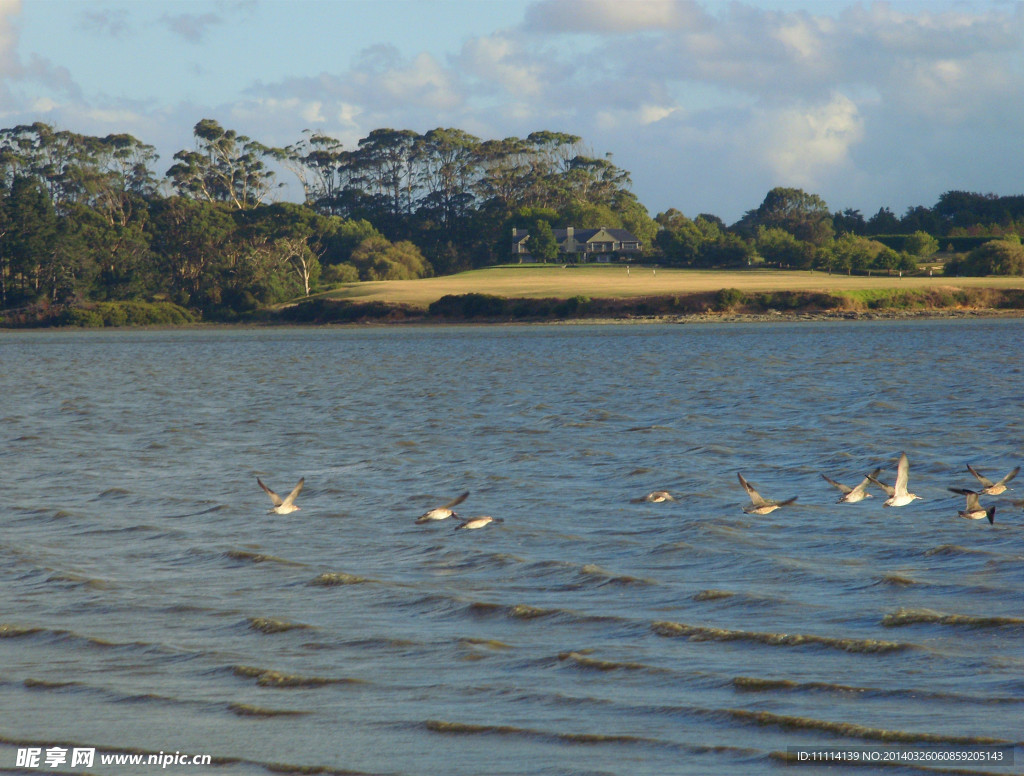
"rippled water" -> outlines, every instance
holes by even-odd
[[[478,327],[0,333],[0,479],[6,504],[0,550],[0,769],[13,769],[17,747],[86,746],[102,751],[209,753],[216,773],[535,774],[731,774],[783,769],[788,746],[920,746],[1020,741],[1024,704],[1024,513],[1004,497],[982,497],[998,506],[995,524],[957,518],[964,501],[946,488],[975,486],[965,462],[997,479],[1022,461],[1024,321],[939,321],[747,325]],[[841,506],[820,472],[852,485],[877,465],[889,483],[902,450],[911,461],[911,489],[926,499],[900,509],[882,509],[881,498]],[[455,520],[416,526],[415,517],[467,489],[472,493],[458,512],[505,519],[480,531],[453,531]],[[739,471],[770,499],[799,495],[797,504],[766,516],[744,515]],[[256,477],[284,494],[304,475],[299,513],[271,516]],[[677,495],[677,503],[629,503],[661,487]],[[970,763],[966,771],[1007,772]]]

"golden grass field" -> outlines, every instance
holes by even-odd
[[[1024,288],[1024,277],[990,277],[950,278],[942,276],[851,276],[813,271],[788,271],[764,269],[728,270],[653,269],[649,267],[597,265],[564,268],[560,265],[517,265],[487,268],[446,276],[413,280],[371,281],[348,284],[318,295],[323,298],[344,299],[357,302],[378,301],[407,304],[423,308],[447,294],[482,293],[511,298],[567,298],[580,295],[595,298],[617,298],[698,293],[733,287],[745,292],[776,291],[843,291],[953,287],[962,288]]]

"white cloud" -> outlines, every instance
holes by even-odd
[[[174,15],[165,14],[159,19],[166,28],[189,43],[196,44],[201,43],[211,27],[225,23],[220,15],[213,13],[207,13],[202,15],[185,13]]]
[[[17,69],[17,59],[16,54],[17,38],[14,23],[16,18],[21,12],[21,0],[0,0],[0,77],[12,73]]]
[[[525,47],[522,40],[506,34],[495,34],[472,40],[464,46],[461,56],[461,69],[465,72],[472,74],[472,78],[485,84],[490,89],[498,88],[514,98],[531,98],[541,94],[546,83],[545,70],[537,53]]]
[[[705,14],[694,0],[541,0],[528,8],[523,28],[549,32],[592,32],[616,34],[653,30],[664,30],[698,26],[704,22]]]
[[[836,93],[828,103],[811,107],[767,111],[756,117],[751,125],[753,146],[757,152],[756,158],[762,158],[781,184],[814,188],[826,176],[849,166],[851,148],[864,138],[864,123],[856,105],[844,95]]]

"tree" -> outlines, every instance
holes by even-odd
[[[479,165],[479,160],[476,150],[481,140],[461,130],[437,128],[426,133],[419,141],[415,149],[414,158],[418,168],[419,181],[426,193],[420,206],[439,214],[439,220],[445,229],[452,230],[465,216],[474,199],[471,187]]]
[[[13,297],[20,301],[30,301],[41,296],[51,296],[56,284],[54,264],[58,247],[59,221],[48,192],[38,180],[32,177],[19,176],[14,179],[3,204],[3,240],[0,244],[0,272],[3,276],[2,291],[5,305]]]
[[[898,232],[900,227],[899,221],[889,208],[883,207],[873,216],[868,220],[866,234],[871,235],[878,235],[893,234]]]
[[[203,119],[196,124],[193,131],[197,149],[180,151],[173,157],[179,161],[166,172],[180,195],[208,202],[227,203],[238,209],[250,208],[261,204],[273,187],[274,172],[267,169],[262,159],[273,154],[271,149],[232,130],[226,130],[213,119]]]
[[[1005,239],[998,239],[987,242],[971,251],[958,266],[960,274],[981,276],[988,275],[1024,275],[1024,249],[1019,240]]]
[[[806,193],[800,189],[777,187],[770,190],[757,210],[747,212],[734,228],[742,234],[749,237],[755,237],[758,227],[780,228],[788,232],[799,240],[818,246],[826,244],[833,236],[832,216],[825,201],[819,196]]]
[[[828,263],[829,268],[833,270],[846,271],[849,275],[853,271],[864,271],[875,265],[876,260],[880,253],[889,250],[883,244],[865,237],[858,236],[848,233],[836,238],[831,247]]]
[[[655,221],[660,227],[654,241],[668,263],[684,266],[691,266],[697,261],[701,245],[706,238],[696,224],[675,208],[656,215]]]
[[[799,268],[811,268],[815,255],[814,246],[809,243],[801,241],[785,230],[778,228],[759,227],[755,244],[758,252],[767,262],[774,263],[780,266]]]
[[[866,222],[863,216],[859,210],[851,209],[846,209],[840,213],[838,212],[833,215],[833,224],[834,230],[837,234],[852,233],[856,235],[861,235],[865,233],[866,227]]]
[[[939,248],[939,244],[937,239],[924,231],[916,231],[905,238],[903,242],[903,250],[907,253],[911,255],[923,258],[927,258],[937,252]]]
[[[303,189],[305,203],[329,213],[333,213],[337,197],[342,187],[339,171],[346,156],[341,142],[322,133],[304,130],[305,137],[297,143],[282,149],[271,149],[273,156],[277,159],[298,178]]]
[[[559,250],[558,245],[549,222],[538,218],[534,223],[526,242],[526,246],[529,252],[536,260],[546,262],[557,259]]]
[[[408,241],[401,241],[393,244],[383,237],[372,237],[363,241],[352,253],[352,263],[358,269],[361,280],[389,280],[412,279],[428,275],[430,268],[417,247]]]

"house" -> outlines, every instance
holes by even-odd
[[[567,228],[561,229],[552,229],[553,233],[563,259],[581,262],[609,262],[615,257],[624,255],[633,256],[641,252],[641,242],[627,230],[607,227],[584,229]],[[513,228],[512,254],[520,263],[536,261],[531,255],[527,246],[529,231],[525,229]]]

